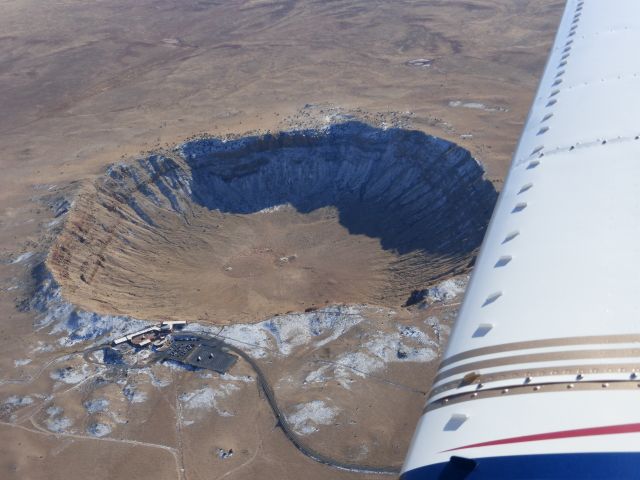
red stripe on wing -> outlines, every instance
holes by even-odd
[[[545,433],[513,437],[471,444],[446,450],[440,453],[442,453],[464,449],[499,445],[546,440],[557,439],[580,437],[605,435],[631,433],[635,433],[640,432],[640,423],[627,424],[577,429]]]

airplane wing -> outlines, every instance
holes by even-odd
[[[640,1],[569,0],[511,167],[480,252],[465,299],[403,468],[402,479],[640,478],[640,52]]]

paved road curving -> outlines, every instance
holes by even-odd
[[[317,462],[339,469],[366,474],[398,475],[401,470],[395,466],[373,466],[351,463],[337,460],[318,452],[304,443],[299,436],[293,430],[279,406],[274,393],[264,373],[256,361],[245,352],[239,348],[222,341],[223,348],[238,355],[248,363],[256,374],[259,387],[265,395],[279,426],[290,443],[298,450],[306,456]],[[218,337],[188,332],[190,336],[204,343],[212,342],[221,343]],[[83,352],[83,356],[86,361],[93,363],[99,363],[90,358],[90,354],[98,350],[111,347],[104,344],[89,348]],[[163,355],[156,355],[149,362],[161,361],[165,359]],[[123,365],[122,368],[144,368],[144,366],[129,366]]]

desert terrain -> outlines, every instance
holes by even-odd
[[[0,2],[0,430],[0,477],[9,479],[152,478],[156,479],[333,478],[382,478],[366,469],[400,467],[465,288],[472,264],[547,56],[563,3],[558,1],[290,1],[96,2],[12,0]],[[259,364],[294,435],[307,446],[338,463],[363,466],[362,471],[334,468],[303,455],[283,432],[250,364],[240,358],[227,374],[150,361],[150,350],[126,346],[106,348],[111,340],[155,321],[188,320],[188,330],[223,339]]]

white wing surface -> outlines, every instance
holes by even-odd
[[[420,420],[403,471],[403,479],[454,478],[640,478],[640,3],[636,0],[569,0],[537,93],[474,270],[471,281],[424,414]]]

